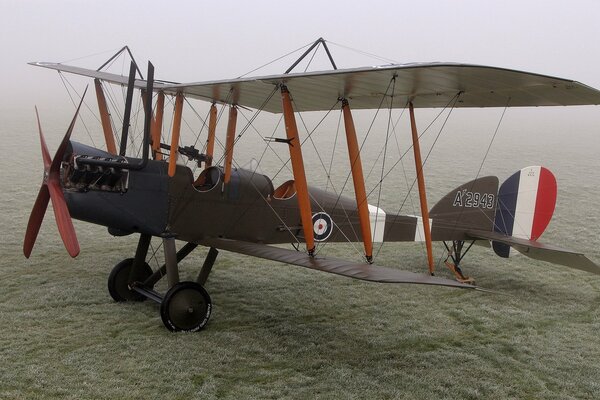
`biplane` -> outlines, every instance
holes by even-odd
[[[109,293],[116,302],[152,300],[160,304],[160,316],[165,326],[171,331],[197,331],[204,328],[212,312],[211,298],[204,287],[220,249],[368,281],[436,285],[467,289],[478,289],[461,270],[461,261],[474,243],[488,243],[500,257],[507,257],[515,250],[529,257],[599,274],[600,268],[582,254],[538,242],[549,222],[555,207],[557,188],[555,176],[547,169],[538,165],[521,169],[501,184],[496,176],[478,177],[453,189],[429,210],[415,110],[419,108],[459,108],[600,105],[600,91],[578,82],[539,74],[493,67],[453,63],[413,63],[338,70],[323,39],[318,40],[283,74],[183,84],[154,79],[154,66],[149,62],[145,80],[132,57],[128,76],[118,74],[57,63],[37,62],[30,64],[93,79],[106,148],[93,147],[71,140],[83,98],[53,158],[48,151],[38,114],[38,123],[44,169],[43,181],[29,219],[23,249],[29,259],[49,201],[52,205],[59,232],[68,253],[75,258],[80,250],[71,218],[105,226],[113,236],[140,235],[135,255],[116,264],[108,278]],[[362,144],[358,140],[352,111],[384,108],[408,110],[421,215],[400,215],[369,203],[361,157]],[[304,140],[295,117],[302,113],[335,109],[341,112],[347,147],[348,179],[352,179],[354,197],[309,185],[303,156]],[[238,109],[283,115],[286,136],[264,138],[289,152],[292,177],[275,188],[272,180],[255,165],[244,167],[234,161],[239,130],[237,124]],[[374,264],[374,243],[424,241],[427,254],[428,272],[420,274]],[[202,150],[181,141],[182,109],[193,99],[210,105],[206,126],[207,136]],[[127,155],[133,96],[138,90],[143,101],[144,121],[140,156]],[[324,45],[334,69],[314,72],[293,72],[294,66],[318,44]],[[195,281],[180,281],[178,264],[198,246],[208,247],[208,254]],[[126,90],[121,134],[114,129],[105,94],[106,85],[116,85]],[[319,255],[318,246],[348,241],[358,243],[364,258],[358,262]],[[448,252],[447,264],[456,280],[434,276],[433,241],[443,242]],[[165,263],[155,271],[146,262],[152,237],[162,239]],[[226,136],[221,160],[214,155],[219,106],[227,115]],[[163,132],[165,100],[171,98],[174,106],[170,135]],[[181,160],[183,156],[200,166],[197,177]],[[154,286],[166,275],[168,289],[165,294],[157,292]],[[177,250],[176,240],[185,244]],[[292,243],[294,248],[279,246]]]

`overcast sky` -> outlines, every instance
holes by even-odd
[[[136,1],[112,0],[94,1],[72,0],[39,1],[25,0],[0,0],[0,41],[2,53],[1,86],[5,92],[0,101],[1,108],[30,107],[34,103],[51,102],[56,94],[64,89],[55,72],[25,65],[30,61],[68,61],[81,66],[96,67],[124,44],[129,44],[141,65],[149,59],[156,65],[158,78],[183,82],[231,78],[243,74],[264,63],[322,37],[329,41],[386,57],[399,62],[432,61],[451,61],[484,64],[527,70],[576,80],[600,88],[600,1],[484,1],[378,0],[316,1]],[[342,47],[332,46],[333,55],[343,67],[383,64],[379,61],[348,52]],[[277,68],[284,69],[294,60],[290,60]],[[102,52],[98,57],[78,58]]]

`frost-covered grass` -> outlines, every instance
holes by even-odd
[[[0,160],[0,320],[0,399],[94,399],[291,398],[524,399],[600,399],[600,277],[520,257],[508,260],[496,258],[488,249],[475,247],[466,259],[463,270],[494,294],[445,288],[374,284],[222,252],[207,285],[215,307],[207,328],[199,334],[173,334],[164,329],[155,303],[117,304],[109,297],[105,282],[113,265],[134,254],[136,237],[111,238],[104,228],[77,222],[75,226],[83,250],[77,260],[71,260],[61,246],[51,212],[46,217],[31,259],[23,259],[21,248],[26,223],[41,177],[41,163],[33,113],[29,110],[23,119],[5,115],[3,156]],[[495,147],[488,169],[503,179],[520,167],[548,159],[559,180],[559,198],[555,217],[542,241],[587,252],[590,258],[600,263],[598,162],[599,144],[595,132],[571,146],[516,146],[505,140],[507,151]],[[472,178],[481,160],[481,153],[462,148],[481,135],[458,141],[460,153],[441,146],[442,165],[427,170],[432,202],[460,183]],[[417,271],[425,271],[420,245],[392,244],[376,259],[379,264]],[[53,120],[48,111],[41,115],[53,153],[70,116]],[[206,250],[198,250],[182,263],[182,278],[194,279]],[[475,154],[460,160],[460,165],[447,164],[449,154]],[[390,195],[396,207],[403,198],[403,187]],[[343,247],[336,250],[338,256],[354,253]],[[487,143],[476,148],[484,152]],[[436,257],[443,253],[436,245]],[[451,276],[442,269],[439,276]]]
[[[222,252],[207,285],[215,306],[208,328],[199,334],[172,334],[162,326],[155,303],[115,304],[106,291],[106,279],[112,265],[134,251],[134,238],[115,241],[100,228],[77,225],[84,246],[78,261],[68,260],[56,237],[46,233],[30,262],[22,259],[17,241],[4,248],[0,286],[0,398],[262,398],[597,398],[600,394],[599,294],[600,278],[520,258],[507,262],[493,258],[487,249],[476,248],[465,266],[481,285],[501,293],[493,294],[451,289],[366,283]],[[423,255],[415,247],[399,245],[379,256],[382,263],[418,270]],[[199,251],[182,264],[184,278],[193,279],[202,260],[203,251]]]

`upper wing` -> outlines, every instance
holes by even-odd
[[[466,233],[472,237],[478,239],[494,240],[509,245],[521,253],[531,258],[562,265],[600,275],[600,267],[590,260],[583,254],[553,246],[543,244],[536,241],[528,240],[504,235],[497,232],[492,232],[475,230],[471,230]]]
[[[424,108],[445,107],[461,92],[456,107],[554,106],[561,105],[600,105],[600,91],[575,81],[520,71],[485,66],[445,63],[416,63],[362,68],[276,75],[248,78],[181,84],[170,84],[158,83],[154,88],[169,94],[183,93],[189,97],[255,108],[277,113],[282,111],[280,97],[272,95],[280,84],[287,85],[294,99],[294,106],[297,111],[311,111],[330,110],[340,98],[348,98],[353,109],[379,109],[385,96],[383,107],[403,108],[410,99],[415,107]],[[99,78],[115,83],[126,84],[126,78],[118,75],[59,64],[47,63],[31,63],[38,66]],[[143,86],[143,81],[137,80],[135,85]]]
[[[435,285],[474,289],[478,287],[455,281],[423,274],[418,274],[406,271],[361,263],[355,263],[344,260],[316,256],[311,258],[306,253],[267,245],[227,239],[214,239],[201,240],[200,244],[220,249],[257,257],[299,266],[368,281],[391,283],[405,283]]]
[[[126,76],[100,71],[57,63],[41,62],[32,62],[28,64],[41,67],[74,74],[93,78],[97,78],[103,81],[116,84],[124,85],[128,85],[128,77]],[[146,89],[146,80],[136,79],[134,82],[134,87],[140,89]],[[154,86],[155,91],[163,90],[165,86],[163,83],[155,81]]]
[[[389,99],[382,107],[404,108],[410,99],[415,107],[424,108],[446,107],[460,91],[460,98],[454,107],[546,106],[600,104],[600,91],[575,81],[518,71],[492,67],[462,64],[427,63],[423,64],[411,64],[270,76],[255,78],[171,85],[168,90],[183,91],[187,96],[211,97],[215,100],[281,113],[281,101],[277,95],[266,101],[278,84],[285,84],[294,98],[294,106],[297,111],[309,111],[330,110],[339,98],[348,98],[353,109],[376,109],[382,106],[382,99],[385,95]]]

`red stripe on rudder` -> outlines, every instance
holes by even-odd
[[[542,166],[540,170],[540,175],[533,222],[532,226],[531,239],[536,240],[540,237],[548,225],[552,217],[555,207],[557,195],[557,187],[556,180],[552,172]]]

